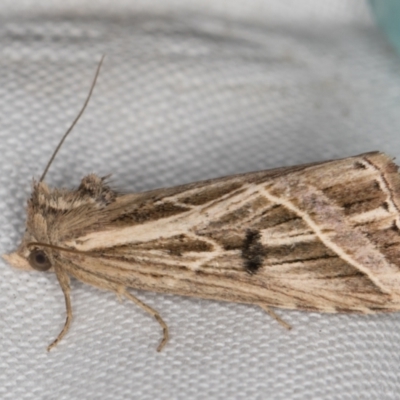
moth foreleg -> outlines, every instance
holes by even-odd
[[[292,328],[292,327],[277,315],[274,311],[264,304],[257,304],[265,311],[278,322],[286,329],[291,330]]]
[[[55,267],[55,271],[60,285],[64,294],[66,307],[66,320],[63,328],[55,340],[48,346],[47,351],[49,351],[58,344],[58,343],[65,335],[68,331],[72,320],[72,309],[70,297],[70,281],[69,277],[66,272],[59,268]]]
[[[163,338],[157,348],[157,351],[160,352],[167,342],[169,338],[169,332],[168,327],[161,317],[159,313],[155,310],[149,306],[144,303],[129,292],[124,289],[121,294],[125,295],[124,296],[132,301],[139,306],[145,311],[151,315],[155,317],[155,318],[161,326],[163,330]]]

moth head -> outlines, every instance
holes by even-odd
[[[70,239],[92,231],[94,225],[100,223],[105,210],[116,200],[117,195],[106,183],[104,178],[92,174],[83,178],[78,188],[72,190],[51,188],[44,182],[33,182],[32,192],[27,204],[27,214],[26,229],[20,245],[15,252],[4,256],[4,259],[14,267],[26,270],[49,271],[54,264],[56,255],[63,243]]]
[[[3,255],[4,259],[15,268],[32,271],[37,270],[42,271],[50,269],[48,262],[49,258],[45,251],[39,251],[39,248],[30,246],[29,243],[36,242],[47,242],[48,232],[48,225],[45,216],[48,211],[47,206],[49,199],[53,197],[49,188],[44,182],[35,182],[34,180],[31,195],[27,203],[27,213],[26,228],[20,244],[16,251],[12,253]]]
[[[4,254],[3,258],[12,266],[19,269],[31,271],[33,270],[42,272],[50,270],[52,266],[52,264],[49,257],[45,251],[38,248],[34,248],[25,255],[25,254],[18,251],[8,254]]]
[[[12,266],[19,269],[31,271],[47,271],[51,270],[52,264],[52,258],[51,249],[31,244],[38,242],[38,240],[27,227],[26,231],[18,248],[12,253],[3,255],[3,258]]]

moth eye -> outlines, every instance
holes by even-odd
[[[32,268],[39,271],[46,271],[50,269],[51,268],[51,264],[47,256],[42,250],[36,249],[29,254],[28,260]]]

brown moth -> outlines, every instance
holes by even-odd
[[[105,178],[89,175],[83,178],[79,187],[73,190],[50,188],[43,180],[55,154],[85,108],[97,78],[100,63],[89,95],[82,110],[60,143],[39,181],[34,181],[31,196],[28,201],[26,231],[16,252],[3,256],[12,266],[23,269],[55,272],[65,296],[67,315],[65,326],[49,349],[56,345],[67,332],[72,316],[70,297],[70,277],[130,299],[156,318],[165,332],[158,350],[168,341],[168,329],[159,314],[130,293],[127,288],[259,305],[286,327],[291,328],[275,314],[270,307],[335,313],[342,312],[371,313],[400,311],[400,177],[398,168],[388,156],[377,151],[349,158],[237,175],[140,193],[122,194],[116,192],[107,185]]]

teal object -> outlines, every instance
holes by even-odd
[[[378,24],[381,28],[386,34],[389,40],[396,48],[398,53],[400,54],[400,0],[369,0],[370,6],[376,20]]]

